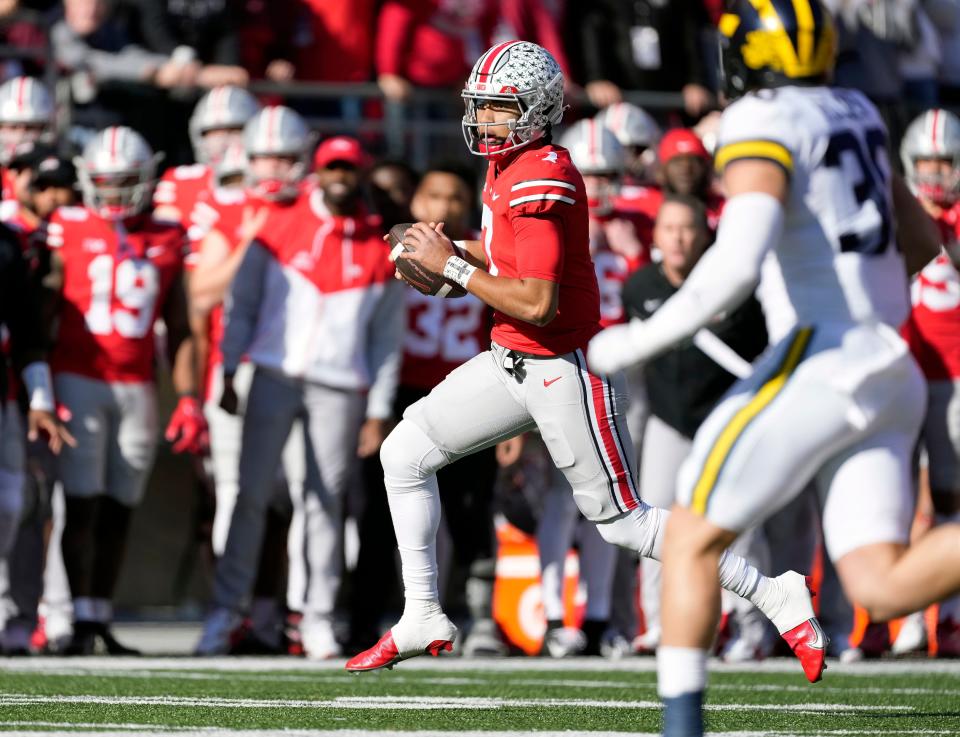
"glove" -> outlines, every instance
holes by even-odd
[[[645,358],[645,352],[642,347],[643,322],[635,318],[630,323],[614,325],[603,330],[592,338],[589,343],[587,358],[590,369],[595,373],[601,375],[609,375],[641,361]]]
[[[180,399],[173,413],[165,432],[165,438],[169,443],[179,438],[172,446],[173,452],[177,453],[188,452],[196,454],[203,454],[208,450],[209,444],[208,426],[204,417],[199,400],[194,396],[184,395]]]

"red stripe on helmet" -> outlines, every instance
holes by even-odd
[[[30,80],[28,77],[20,77],[17,84],[16,103],[17,110],[22,113],[24,111],[27,95],[27,86]]]
[[[486,61],[483,65],[478,74],[487,77],[492,73],[498,59],[502,53],[512,46],[518,43],[518,41],[509,41],[498,45],[490,51]]]
[[[940,115],[940,110],[935,108],[932,112],[931,131],[931,141],[933,152],[938,154],[940,146],[940,142],[938,139],[938,127]]]
[[[115,162],[117,158],[119,132],[119,128],[114,126],[110,128],[108,132],[109,136],[109,140],[108,144],[111,163]]]

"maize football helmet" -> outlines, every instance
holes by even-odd
[[[836,30],[829,13],[818,0],[734,0],[719,21],[720,58],[724,92],[732,99],[740,96],[752,89],[797,85],[818,85],[826,82],[833,67],[836,50]]]

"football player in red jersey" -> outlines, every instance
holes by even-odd
[[[241,143],[241,136],[244,125],[261,108],[255,98],[243,88],[228,85],[213,88],[200,99],[189,120],[189,132],[196,163],[168,169],[157,184],[154,194],[155,212],[159,218],[180,222],[186,230],[192,226],[191,218],[195,205],[216,186],[216,169],[232,143]],[[198,239],[202,233],[193,233]]]
[[[307,156],[281,156],[286,141],[308,135],[305,122],[290,108],[268,106],[244,129],[254,189],[260,197],[276,199],[289,191],[294,196],[286,207],[274,207],[257,238],[248,249],[231,286],[227,323],[222,342],[224,385],[221,406],[229,412],[237,411],[236,371],[244,355],[256,367],[244,411],[238,492],[224,550],[216,569],[212,607],[196,650],[200,654],[224,652],[253,586],[276,469],[294,425],[303,431],[296,455],[305,467],[302,493],[293,495],[294,518],[291,523],[290,552],[302,565],[299,577],[291,561],[290,608],[303,613],[300,632],[305,652],[311,658],[335,657],[340,651],[333,632],[332,612],[342,564],[342,512],[358,452],[378,446],[395,394],[404,316],[402,285],[393,278],[380,220],[366,212],[360,197],[365,156],[354,139],[330,139],[318,150],[316,187],[300,188],[308,163]],[[261,152],[274,154],[258,164]]]
[[[561,121],[563,110],[563,73],[548,51],[530,42],[510,41],[492,47],[478,59],[462,93],[467,109],[461,125],[470,151],[489,160],[483,194],[482,240],[454,244],[443,232],[443,224],[416,223],[403,240],[411,250],[400,255],[456,283],[495,309],[491,348],[465,363],[408,410],[381,448],[381,460],[401,559],[406,603],[402,618],[375,646],[347,661],[346,668],[354,672],[386,668],[406,658],[451,649],[457,630],[439,605],[435,543],[440,511],[436,471],[458,459],[537,426],[553,460],[569,481],[577,506],[608,541],[656,558],[668,513],[643,504],[636,491],[631,441],[622,415],[627,403],[624,375],[598,376],[588,370],[583,352],[588,340],[600,330],[599,295],[589,248],[587,200],[583,181],[566,150],[550,143],[551,127]],[[796,627],[814,616],[803,578],[767,579],[741,559],[725,555],[719,574],[725,586],[748,597],[770,616]]]
[[[908,126],[901,144],[901,157],[907,183],[925,209],[938,224],[943,246],[942,253],[916,276],[912,284],[912,312],[902,331],[928,382],[928,404],[922,432],[935,524],[960,520],[960,272],[960,118],[944,109],[932,109],[922,114]],[[937,631],[937,657],[960,657],[960,596],[940,603]],[[894,645],[896,651],[926,649],[926,633],[922,612],[909,619]]]
[[[111,599],[123,559],[131,512],[142,498],[156,445],[157,413],[154,383],[154,322],[162,316],[166,325],[174,386],[181,397],[167,429],[167,439],[176,440],[173,450],[197,450],[206,429],[197,399],[184,289],[180,278],[186,237],[181,226],[156,220],[149,209],[158,158],[138,133],[126,127],[109,127],[94,136],[76,161],[85,206],[60,209],[51,217],[47,243],[53,251],[48,283],[58,324],[51,360],[57,396],[72,414],[67,426],[77,439],[77,448],[66,448],[60,458],[59,471],[66,497],[66,523],[61,546],[74,603],[74,634],[68,653],[91,654],[101,642],[109,654],[130,652],[110,635]]]

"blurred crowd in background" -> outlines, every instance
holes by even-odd
[[[243,478],[267,451],[249,441],[249,363],[265,369],[252,337],[229,335],[231,302],[262,325],[269,309],[233,281],[253,242],[280,256],[291,223],[324,233],[311,259],[342,259],[356,247],[374,248],[393,223],[444,220],[451,238],[479,237],[479,162],[461,143],[459,91],[475,59],[496,41],[521,37],[544,45],[564,68],[570,112],[556,136],[584,175],[590,207],[590,231],[605,324],[649,316],[682,283],[712,239],[724,201],[713,180],[712,150],[719,111],[715,30],[720,0],[595,0],[589,3],[540,0],[0,0],[0,143],[4,188],[0,216],[22,246],[38,289],[59,293],[59,314],[44,315],[61,419],[74,435],[59,460],[40,442],[29,443],[24,492],[0,529],[2,650],[14,654],[49,652],[130,654],[110,633],[115,593],[124,575],[148,590],[151,577],[195,581],[164,600],[163,616],[196,616],[212,597],[230,616],[221,628],[230,637],[197,645],[200,654],[291,653],[326,659],[371,644],[402,608],[393,536],[377,451],[393,420],[455,367],[487,347],[489,317],[479,300],[432,300],[370,272],[371,310],[319,318],[317,330],[370,370],[347,388],[365,408],[347,423],[343,407],[307,398],[280,440],[306,448],[306,464],[284,459],[266,481],[280,490],[247,503]],[[465,654],[625,655],[653,653],[659,640],[658,564],[613,548],[580,519],[569,492],[536,436],[526,436],[459,462],[439,474],[446,529],[442,595],[465,629]],[[919,144],[932,109],[960,104],[960,0],[855,0],[833,3],[841,40],[835,83],[864,90],[883,112],[896,148],[903,137],[908,178],[918,160],[945,160],[954,191],[960,163],[960,129],[936,157]],[[670,506],[674,474],[697,427],[723,392],[767,346],[760,307],[752,300],[714,329],[728,351],[686,345],[631,376],[631,433],[636,440],[641,494],[653,505]],[[834,654],[849,659],[880,655],[901,632],[898,653],[929,649],[923,614],[897,630],[859,620],[821,556],[814,488],[771,521],[740,539],[737,550],[771,576],[789,568],[817,572],[820,612]],[[96,305],[98,254],[121,252],[130,240],[134,260],[153,262],[160,279],[148,308],[141,294],[107,296],[108,308],[136,315],[135,328],[108,314],[105,330],[146,369],[131,377],[83,358],[88,345],[69,336],[71,279],[90,278],[80,306],[89,328]],[[743,601],[730,599],[716,651],[732,662],[770,656],[778,640],[762,616]],[[929,651],[960,656],[960,627],[945,606],[930,629]],[[162,525],[177,543],[157,556],[137,554],[150,538],[135,531]],[[83,410],[105,386],[117,418],[89,423]],[[154,407],[153,381],[161,386],[160,420],[174,409],[167,435],[191,460],[169,456]],[[131,181],[113,181],[97,162],[119,152]],[[312,457],[334,502],[310,502]],[[189,344],[203,358],[192,381],[180,348]],[[134,594],[119,607],[123,616],[144,615]],[[97,464],[99,480],[88,484],[82,468]],[[127,383],[152,387],[116,398]],[[143,289],[150,279],[135,269],[132,284]],[[128,540],[138,562],[123,568]],[[87,503],[93,494],[110,499],[96,508]]]

